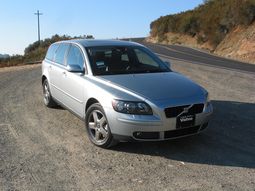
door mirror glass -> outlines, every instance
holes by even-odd
[[[67,69],[69,72],[84,73],[84,69],[82,68],[78,65],[69,65],[68,64]]]

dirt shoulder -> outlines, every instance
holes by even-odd
[[[0,73],[2,73],[12,71],[17,71],[27,69],[31,69],[36,68],[41,66],[41,64],[32,64],[28,65],[22,65],[16,66],[4,67],[0,68]]]

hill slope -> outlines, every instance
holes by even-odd
[[[242,60],[253,63],[255,63],[255,21],[253,24],[248,27],[239,26],[237,27],[227,35],[224,39],[217,47],[214,52],[219,55],[224,56],[230,57]]]
[[[160,18],[152,22],[150,36],[147,40],[153,42],[171,44],[182,44],[194,47],[206,49],[219,54],[242,59],[255,62],[255,60],[249,58],[253,54],[250,52],[254,51],[255,39],[254,35],[249,35],[254,33],[255,7],[255,0],[204,0],[205,3],[192,10],[173,15],[168,15]],[[245,48],[245,43],[250,43],[249,47],[254,47],[244,54],[246,55],[241,54],[242,50],[238,50],[238,48]],[[231,50],[231,41],[233,45],[235,40],[244,46],[235,46],[235,50]],[[238,31],[243,33],[243,35],[237,35]],[[226,52],[227,48],[230,52]]]

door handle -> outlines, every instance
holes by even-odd
[[[62,75],[66,76],[66,72],[65,71],[61,73],[64,74]]]

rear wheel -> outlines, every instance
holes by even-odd
[[[44,104],[48,107],[53,107],[57,105],[53,99],[51,95],[49,84],[46,78],[43,82],[43,88]]]
[[[97,146],[104,148],[108,148],[115,145],[118,142],[114,140],[112,135],[110,129],[106,116],[102,107],[99,103],[97,103],[90,106],[87,111],[85,121],[86,127],[89,137],[90,141]]]

